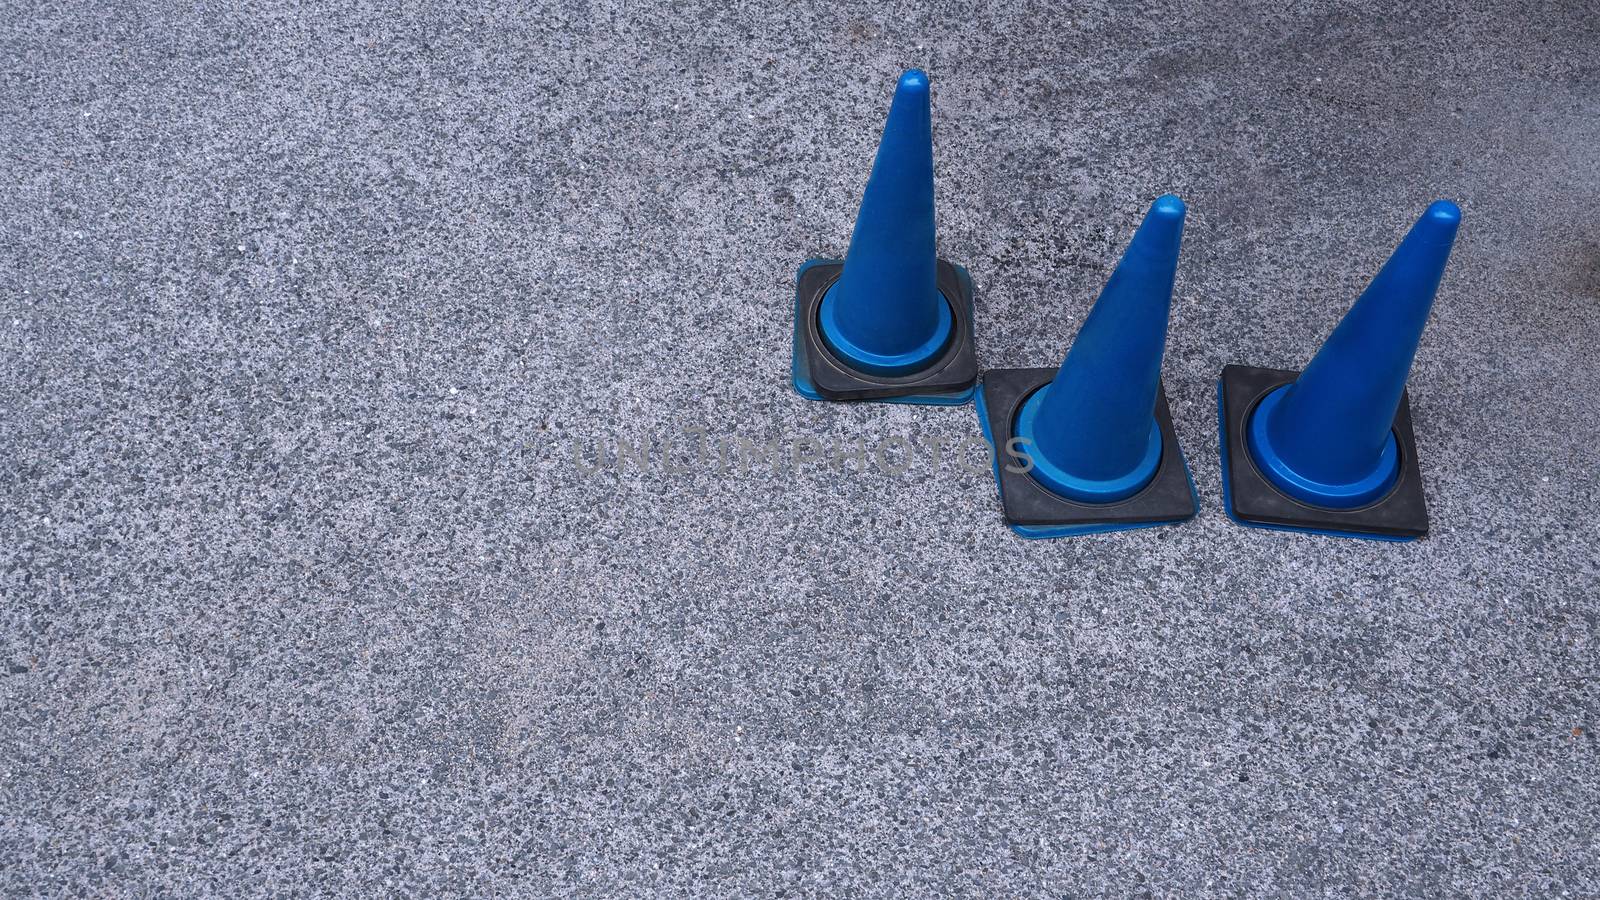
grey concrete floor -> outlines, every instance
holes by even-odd
[[[1594,896],[1599,878],[1600,475],[1600,19],[1591,3],[1157,5],[1024,3],[404,5],[18,3],[0,15],[0,895],[669,894]],[[810,404],[787,386],[794,268],[804,257],[842,254],[896,74],[916,64],[933,76],[941,252],[972,269],[985,366],[1054,364],[1152,197],[1174,190],[1191,205],[1164,374],[1203,510],[1185,526],[1056,542],[1022,542],[1003,527],[991,478],[954,452],[892,476],[855,463],[583,469],[572,450],[693,434],[791,445],[804,434],[833,451],[903,438],[954,444],[977,430],[973,410]],[[1410,383],[1434,533],[1422,543],[1392,545],[1243,530],[1222,514],[1212,384],[1225,363],[1299,367],[1429,200],[1458,199],[1465,223]]]

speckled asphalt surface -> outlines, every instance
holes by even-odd
[[[1012,4],[628,5],[353,7],[9,3],[0,8],[0,746],[0,894],[343,894],[1588,895],[1598,889],[1600,373],[1600,21],[1589,4],[1243,7]],[[941,252],[972,269],[985,366],[1053,364],[1152,197],[1175,190],[1191,205],[1164,374],[1203,510],[1186,526],[1057,542],[1022,542],[1003,528],[991,479],[955,452],[895,475],[816,463],[580,468],[571,449],[684,435],[871,448],[896,436],[954,443],[976,432],[973,410],[805,403],[787,386],[793,270],[804,257],[841,254],[896,74],[915,64],[933,76]],[[1224,363],[1300,366],[1429,200],[1459,200],[1465,224],[1410,383],[1434,533],[1402,546],[1242,530],[1222,514],[1212,385]]]

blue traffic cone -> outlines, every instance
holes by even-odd
[[[1250,522],[1319,531],[1397,538],[1414,537],[1426,532],[1426,514],[1404,393],[1408,374],[1458,230],[1461,210],[1452,202],[1440,200],[1429,206],[1302,373],[1262,390],[1244,422],[1244,447],[1256,471],[1276,491],[1315,513],[1293,522]],[[1399,502],[1389,503],[1405,481],[1407,490]],[[1231,420],[1224,415],[1224,438]]]
[[[821,309],[822,336],[832,351],[854,367],[874,374],[898,376],[924,366],[944,347],[952,334],[953,316],[936,286],[936,267],[931,113],[928,77],[921,70],[908,71],[900,78],[870,177],[866,185],[842,274],[823,301]]]
[[[970,399],[977,372],[972,336],[970,279],[962,269],[936,259],[931,113],[928,76],[914,69],[900,77],[874,164],[865,189],[845,262],[812,260],[802,267],[798,281],[795,387],[812,399],[894,399],[903,402],[954,403]]]
[[[1022,408],[1016,435],[1033,443],[1034,476],[1061,495],[1087,503],[1110,503],[1129,497],[1150,481],[1161,459],[1162,441],[1154,410],[1185,213],[1183,200],[1168,194],[1154,202],[1077,336],[1051,385],[1037,392]]]
[[[1002,434],[1004,448],[1023,464],[1006,466],[1011,478],[996,468],[1008,521],[1026,537],[1051,537],[1148,526],[1186,520],[1196,512],[1197,502],[1160,384],[1160,370],[1186,210],[1180,198],[1169,194],[1155,200],[1058,369],[989,370],[980,393],[980,417],[990,438]]]

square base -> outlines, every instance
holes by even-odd
[[[1249,417],[1261,399],[1278,387],[1292,383],[1299,375],[1297,371],[1226,365],[1218,384],[1219,435],[1225,507],[1228,515],[1242,526],[1391,541],[1410,541],[1427,535],[1428,519],[1407,395],[1403,392],[1393,426],[1400,454],[1400,473],[1391,493],[1367,506],[1347,511],[1306,505],[1279,490],[1260,471],[1250,457],[1246,441]]]
[[[808,399],[823,401],[877,401],[924,405],[963,405],[973,398],[978,374],[973,323],[975,318],[972,282],[966,269],[941,259],[937,263],[937,285],[952,309],[953,333],[949,348],[924,371],[905,376],[887,377],[861,372],[844,365],[827,348],[820,336],[818,317],[822,299],[843,272],[842,260],[810,259],[798,269],[791,376],[795,390]]]
[[[1025,467],[1008,451],[1017,415],[1029,396],[1052,381],[1058,370],[1052,368],[988,369],[978,390],[977,409],[980,426],[993,451],[994,471],[1005,519],[1014,532],[1025,538],[1051,538],[1127,530],[1179,523],[1193,517],[1198,509],[1197,494],[1173,426],[1164,387],[1159,388],[1154,412],[1163,442],[1163,456],[1150,483],[1132,497],[1110,504],[1081,503],[1058,495],[1021,470]]]

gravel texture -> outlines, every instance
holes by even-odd
[[[1594,896],[1600,877],[1600,450],[1600,20],[1591,3],[1261,4],[886,3],[443,5],[11,2],[0,12],[0,895],[400,894]],[[1191,207],[1163,376],[1203,510],[1185,526],[1053,542],[1022,542],[1003,527],[991,477],[957,446],[977,431],[973,409],[806,403],[788,388],[794,268],[806,257],[842,255],[896,74],[915,64],[933,76],[941,253],[973,271],[984,366],[1048,365],[1058,360],[1151,198],[1173,190]],[[1460,201],[1464,227],[1409,383],[1434,533],[1397,545],[1245,530],[1222,514],[1213,389],[1222,365],[1301,366],[1428,201]],[[678,445],[676,465],[582,467],[618,439]],[[693,428],[719,446],[776,442],[778,462],[684,461]],[[910,467],[895,475],[848,458],[856,440]]]

